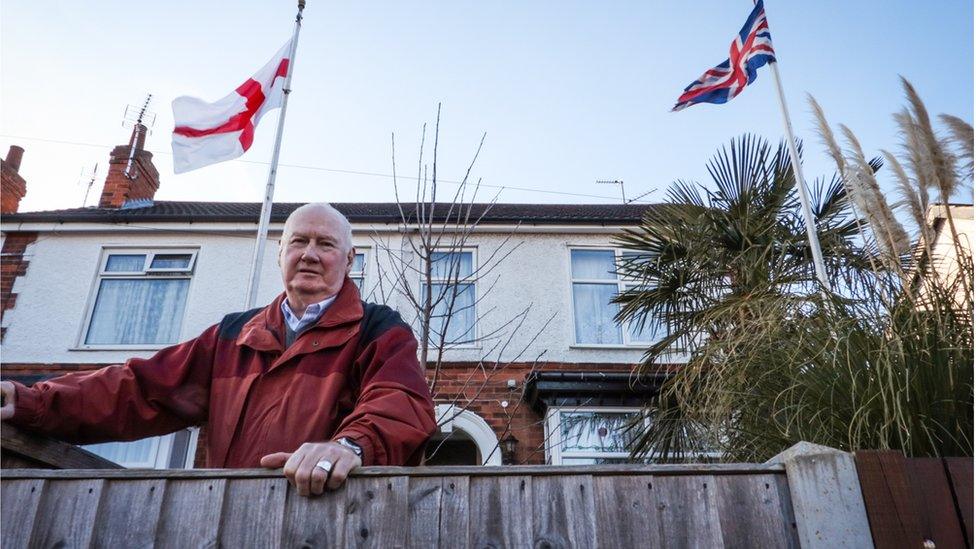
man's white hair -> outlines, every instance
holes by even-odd
[[[340,212],[328,203],[322,202],[316,202],[314,203],[308,203],[297,208],[289,215],[285,222],[282,235],[281,242],[286,242],[291,229],[292,221],[298,214],[307,212],[313,210],[323,212],[331,216],[339,223],[341,236],[346,252],[352,248],[352,230],[351,225],[347,218]]]

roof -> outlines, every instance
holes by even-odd
[[[46,222],[91,222],[108,223],[137,221],[150,222],[257,222],[261,207],[261,203],[223,202],[157,201],[145,205],[137,204],[120,208],[81,208],[8,214],[3,216],[3,223]],[[529,223],[536,224],[598,224],[625,225],[638,223],[644,212],[654,205],[640,204],[544,204],[477,203],[471,205],[469,219],[475,220],[484,215],[480,223],[495,224]],[[402,220],[397,203],[350,203],[331,204],[353,223],[383,222],[396,223]],[[284,222],[288,215],[304,203],[274,203],[270,222]],[[450,204],[438,203],[435,209],[435,220],[442,221],[449,215],[455,220],[458,209],[450,210]],[[415,215],[411,204],[403,206],[410,222]]]

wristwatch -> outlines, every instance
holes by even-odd
[[[363,451],[361,447],[346,437],[343,437],[336,440],[337,443],[349,449],[355,453],[358,457],[362,457]]]

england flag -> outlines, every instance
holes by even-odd
[[[182,96],[175,99],[172,104],[175,124],[172,143],[175,173],[182,173],[216,163],[240,157],[252,144],[256,126],[264,114],[273,109],[280,108],[284,97],[283,89],[288,74],[292,52],[292,38],[284,44],[270,61],[256,73],[224,98],[212,103],[194,97]]]

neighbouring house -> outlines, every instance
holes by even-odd
[[[945,284],[951,284],[958,276],[960,264],[960,255],[957,250],[951,228],[948,222],[948,216],[951,215],[963,254],[970,254],[965,260],[972,261],[974,233],[975,229],[973,211],[973,204],[936,204],[929,207],[927,214],[927,219],[932,230],[933,238],[931,242],[932,252],[932,266],[940,281]],[[961,298],[963,290],[959,288],[957,296]]]
[[[660,377],[633,378],[630,371],[654,336],[654,328],[614,324],[611,296],[633,282],[617,278],[614,266],[622,252],[611,247],[611,237],[622,228],[638,224],[648,205],[476,204],[474,208],[481,220],[463,249],[451,251],[463,271],[473,269],[501,246],[518,243],[485,277],[465,282],[464,295],[471,307],[454,319],[454,328],[485,337],[479,344],[451,346],[446,352],[435,394],[441,431],[428,447],[431,464],[567,464],[610,463],[626,459],[624,424],[641,417],[641,405],[659,388]],[[228,313],[243,309],[260,203],[153,201],[161,180],[149,154],[136,139],[134,155],[127,144],[114,149],[98,207],[18,213],[17,201],[26,191],[26,183],[16,174],[22,150],[12,150],[4,164],[2,235],[2,376],[29,384],[62,373],[94,369],[151,354],[165,346],[193,337]],[[418,323],[403,297],[382,287],[382,273],[391,267],[390,254],[407,254],[415,226],[403,223],[396,203],[334,203],[351,221],[357,254],[352,275],[367,300],[380,301],[400,310],[408,322]],[[191,467],[202,462],[204,428],[128,443],[108,443],[90,448],[109,459],[133,467]],[[257,303],[269,303],[281,291],[275,244],[288,214],[301,204],[274,204]],[[524,321],[512,330],[512,317],[528,308]],[[10,170],[13,190],[8,207],[8,174]],[[327,192],[308,201],[328,201]]]

